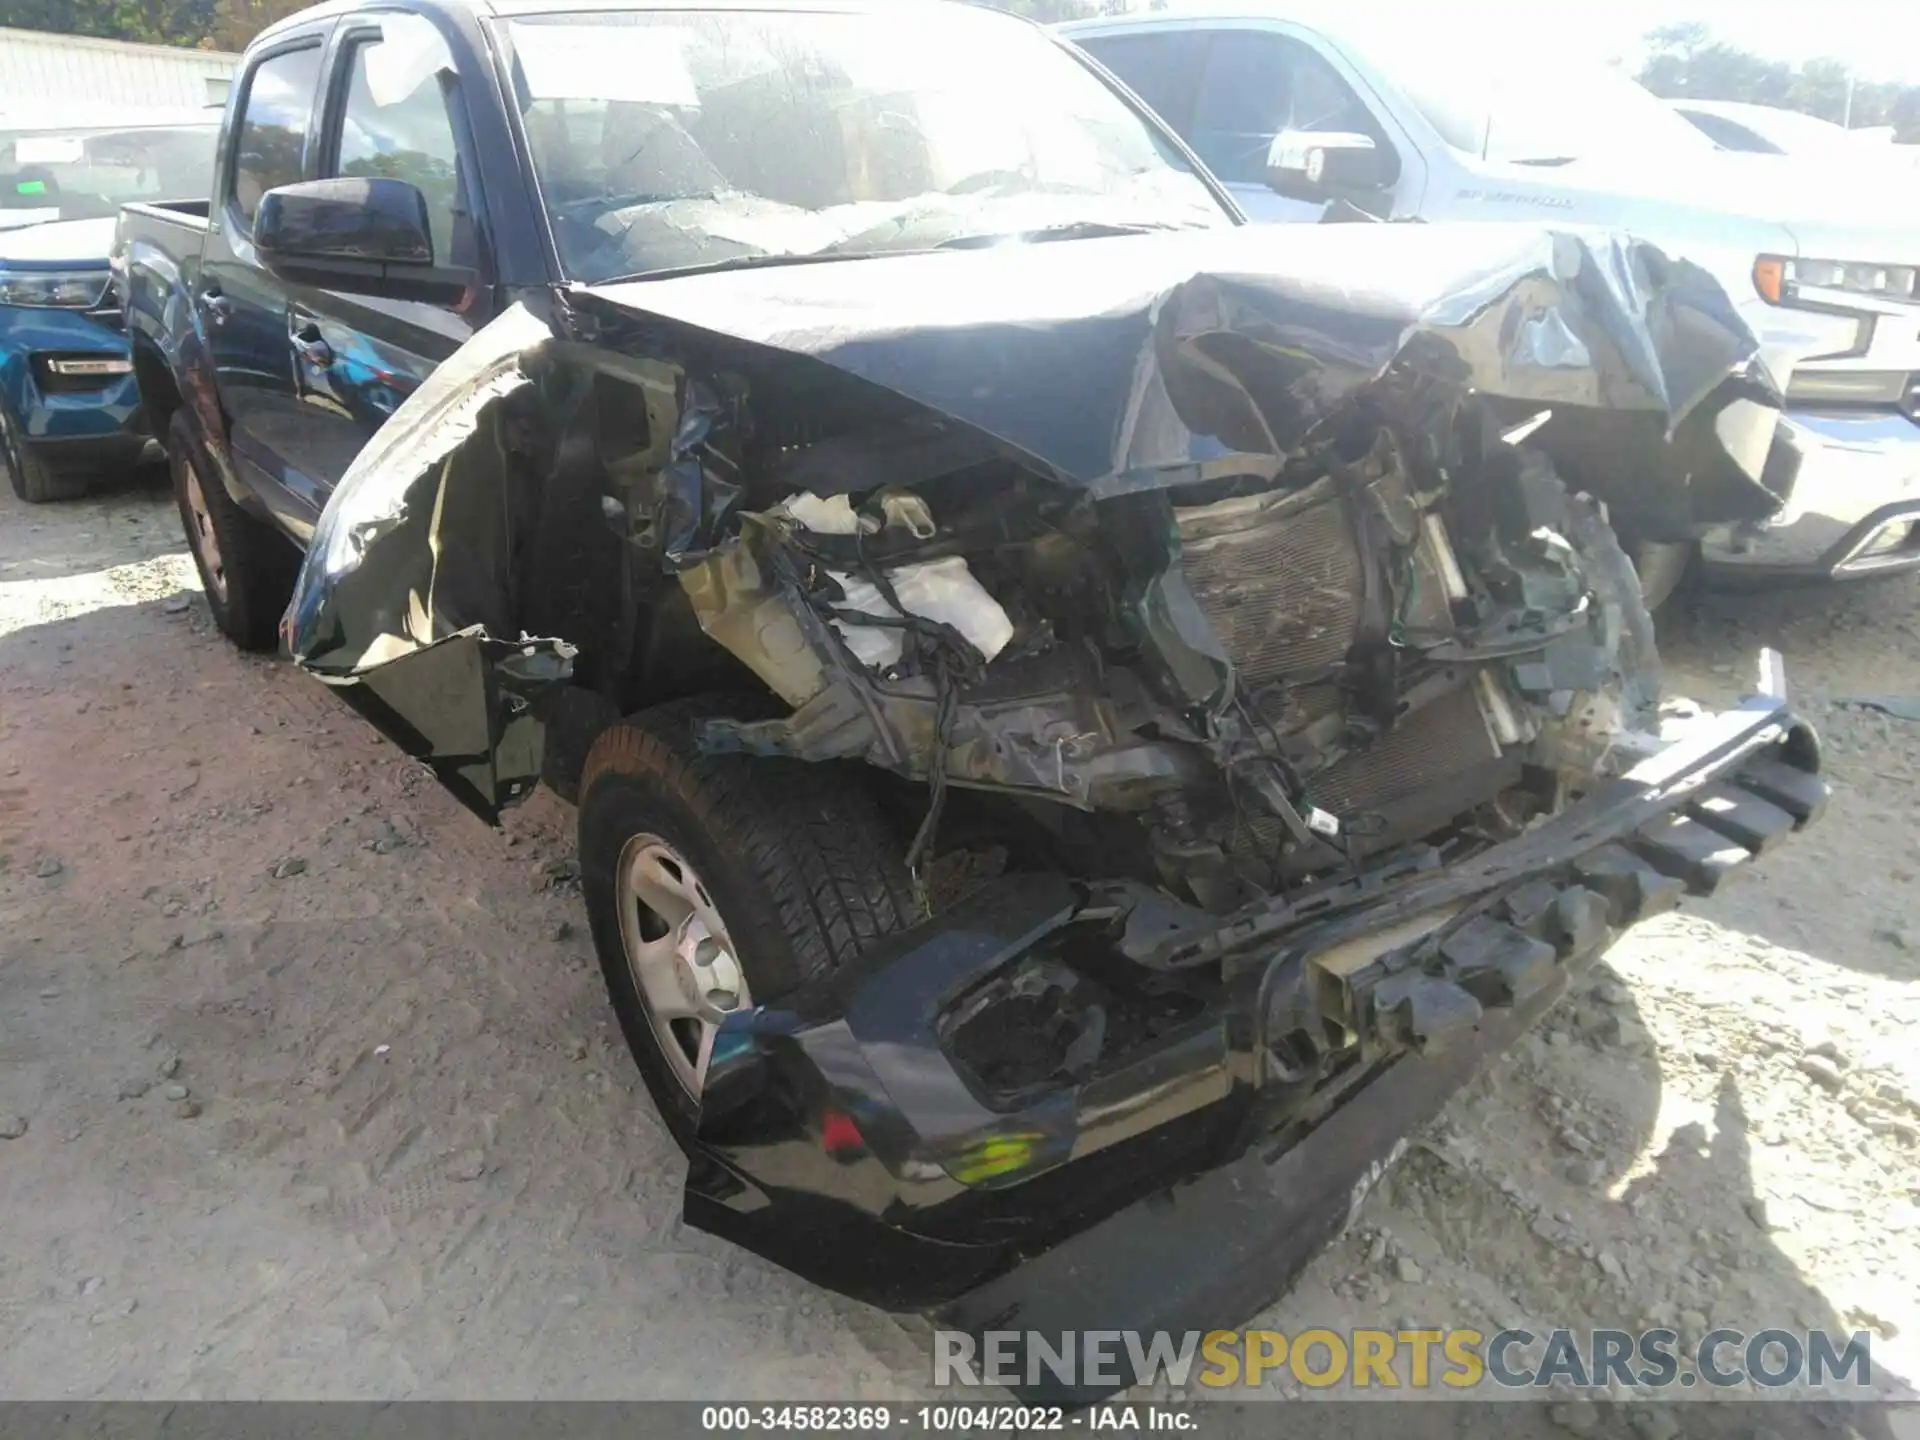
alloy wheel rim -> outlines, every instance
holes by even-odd
[[[623,952],[636,990],[667,1066],[690,1099],[700,1101],[718,1030],[727,1015],[751,1005],[745,977],[710,892],[677,848],[654,834],[639,834],[626,841],[616,866],[616,894]]]
[[[190,523],[190,541],[201,564],[208,588],[221,600],[226,598],[227,582],[222,554],[197,469],[190,460],[182,459],[183,483]]]

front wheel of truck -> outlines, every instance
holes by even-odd
[[[170,420],[166,448],[173,489],[187,539],[216,625],[239,649],[260,652],[276,649],[279,620],[290,598],[298,567],[299,555],[289,542],[236,504],[210,466],[185,409],[177,409]]]
[[[898,840],[868,791],[839,767],[735,755],[703,755],[694,737],[702,719],[757,710],[752,699],[701,697],[645,710],[601,732],[588,752],[577,813],[581,878],[592,934],[610,997],[631,1052],[665,1122],[683,1148],[692,1145],[717,1029],[729,1013],[778,1000],[808,981],[829,977],[876,940],[914,924],[918,912]]]

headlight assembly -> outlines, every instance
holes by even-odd
[[[1790,305],[1798,302],[1844,304],[1847,297],[1856,296],[1878,301],[1911,304],[1920,301],[1916,288],[1916,266],[1762,256],[1755,264],[1753,276],[1757,291],[1772,304]]]
[[[111,274],[105,270],[65,271],[0,270],[0,305],[40,308],[93,309],[101,303],[111,282]]]

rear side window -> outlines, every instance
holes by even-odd
[[[1721,116],[1692,111],[1681,111],[1685,118],[1723,149],[1741,152],[1782,153],[1779,147],[1768,143],[1752,131]]]
[[[302,156],[320,71],[321,51],[317,45],[270,56],[256,66],[249,79],[238,126],[231,200],[249,230],[263,195],[270,189],[297,182],[303,177]]]
[[[456,226],[462,217],[461,176],[453,125],[444,88],[454,76],[451,55],[431,22],[414,16],[398,16],[383,22],[384,37],[355,43],[350,53],[350,69],[334,169],[338,176],[392,178],[414,184],[426,198],[436,264],[455,264]]]
[[[1184,30],[1085,37],[1075,41],[1138,95],[1171,128],[1184,135],[1191,117],[1205,44],[1203,32]]]

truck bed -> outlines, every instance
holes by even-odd
[[[204,241],[210,226],[211,200],[192,200],[124,204],[118,218],[112,254],[119,279],[128,334],[133,344],[136,374],[146,359],[152,359],[153,369],[141,384],[156,386],[154,393],[165,392],[165,362],[151,358],[168,352],[166,341],[168,301],[178,286],[185,295],[184,279],[198,271]],[[147,356],[143,356],[142,340],[147,342]]]
[[[158,230],[203,234],[209,226],[211,203],[208,199],[127,203],[122,207],[118,236],[123,247],[130,240],[146,238]]]

